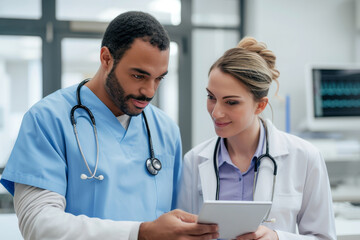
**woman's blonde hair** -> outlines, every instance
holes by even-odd
[[[265,43],[259,42],[254,37],[245,37],[238,43],[237,47],[228,50],[210,67],[209,74],[213,69],[218,68],[223,72],[231,75],[246,85],[248,89],[253,95],[256,102],[267,95],[272,81],[275,81],[279,88],[278,78],[280,74],[278,70],[275,67],[276,57],[272,51],[268,49]]]

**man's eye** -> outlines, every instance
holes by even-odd
[[[145,78],[141,75],[133,74],[133,77],[137,79],[142,79]]]
[[[161,81],[166,77],[164,76],[160,76],[162,77],[158,77],[157,80]]]

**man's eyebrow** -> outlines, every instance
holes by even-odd
[[[131,70],[132,70],[145,75],[151,76],[152,75],[148,72],[139,68],[131,68]]]
[[[142,74],[149,76],[150,76],[152,75],[148,72],[139,68],[131,68],[131,70],[135,71]],[[162,77],[168,74],[168,71],[164,72],[164,73],[159,76]]]
[[[162,77],[168,74],[168,71],[164,72],[164,73],[159,76]]]

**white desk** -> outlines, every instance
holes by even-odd
[[[338,239],[339,240],[359,240],[360,238],[360,219],[358,220],[357,220],[336,219],[335,220],[336,228]]]
[[[360,190],[359,186],[356,186],[352,184],[348,184],[348,185],[341,186],[331,190],[332,192],[332,197],[334,202],[359,202],[360,200]]]

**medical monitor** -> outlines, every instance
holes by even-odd
[[[360,130],[360,65],[313,65],[307,65],[307,79],[306,83],[307,105],[307,126],[309,130],[316,131],[343,131]]]

